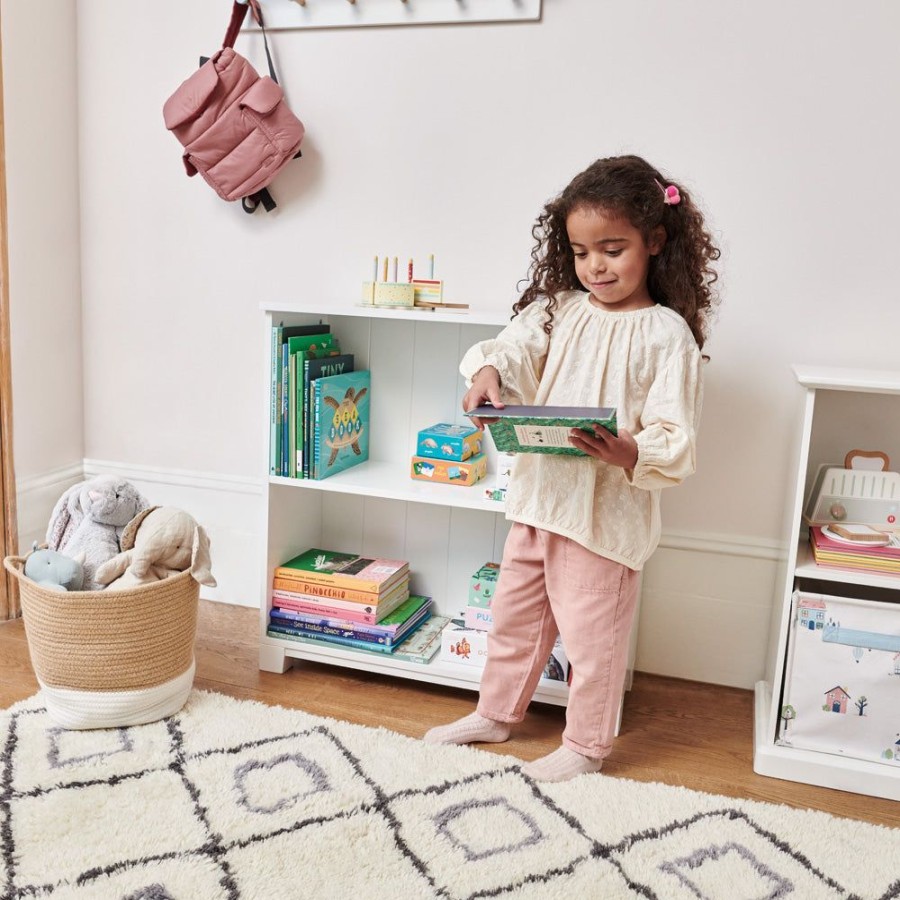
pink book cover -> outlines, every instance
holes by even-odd
[[[896,537],[892,543],[885,546],[869,546],[862,544],[855,544],[848,541],[835,541],[822,532],[822,528],[818,526],[812,526],[811,530],[815,544],[818,549],[855,556],[863,556],[887,559],[900,559],[900,546],[896,546]]]

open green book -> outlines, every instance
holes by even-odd
[[[575,427],[593,434],[593,425],[599,424],[616,436],[617,432],[616,408],[595,408],[548,406],[520,406],[508,405],[501,409],[487,405],[478,407],[465,414],[470,417],[499,419],[488,426],[497,449],[506,452],[524,452],[582,456],[586,455],[569,442],[569,433]]]

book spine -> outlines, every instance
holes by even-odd
[[[297,477],[296,462],[296,418],[295,414],[296,402],[296,354],[289,354],[288,374],[289,392],[287,415],[289,442],[288,467],[289,476],[293,478]]]
[[[337,573],[312,572],[307,570],[300,570],[279,566],[274,569],[274,578],[289,580],[306,586],[323,586],[348,589],[370,595],[372,599],[366,602],[377,602],[378,598],[384,596],[397,586],[401,578],[394,577],[382,592],[382,583],[360,578],[354,575],[344,575]]]
[[[383,637],[360,632],[354,629],[336,628],[324,625],[309,623],[298,623],[290,625],[279,624],[270,620],[270,629],[283,634],[294,634],[304,636],[311,635],[330,640],[332,639],[351,640],[361,643],[382,646],[388,645],[389,641]]]
[[[303,413],[304,442],[303,449],[303,470],[305,478],[311,478],[310,471],[311,423],[310,400],[309,360],[304,360],[303,387],[303,395],[302,399]]]
[[[288,373],[289,365],[289,349],[286,342],[282,346],[281,378],[282,384],[281,427],[282,428],[281,455],[282,462],[281,475],[287,477],[289,473],[289,438],[288,423],[289,383]]]
[[[321,397],[321,389],[317,379],[310,384],[314,394],[314,400],[312,413],[313,419],[312,437],[313,451],[313,461],[314,473],[313,478],[319,479],[320,475],[319,467],[320,449],[320,442],[321,438],[319,420]]]
[[[312,613],[290,610],[277,610],[273,608],[271,612],[271,622],[279,620],[278,624],[290,626],[293,622],[301,626],[305,625],[324,626],[331,628],[355,631],[363,634],[392,640],[401,625],[387,626],[368,625],[355,619],[343,619],[339,617],[323,617],[322,612]]]
[[[313,634],[289,634],[282,631],[275,631],[270,627],[267,631],[268,636],[305,643],[339,645],[346,647],[369,652],[392,653],[393,649],[382,644],[370,643],[347,638],[329,637]]]
[[[280,326],[273,326],[271,330],[270,359],[270,444],[269,448],[270,454],[270,475],[278,475],[278,461],[277,457],[278,437],[277,427],[279,406],[277,353],[280,342],[279,336],[281,331]]]
[[[303,416],[303,370],[306,364],[306,353],[301,351],[294,356],[294,404],[292,408],[296,422],[295,429],[295,438],[297,449],[297,457],[296,462],[298,478],[305,478],[303,471],[303,442],[306,426]]]
[[[359,612],[366,610],[374,613],[380,606],[387,605],[387,601],[395,599],[393,595],[380,599],[376,597],[374,601],[352,599],[344,600],[339,596],[333,597],[297,590],[298,586],[281,578],[276,578],[273,583],[272,600],[288,600],[294,603],[307,603],[313,606],[327,606]],[[337,594],[346,593],[336,588]]]
[[[316,584],[296,577],[296,570],[291,570],[294,574],[279,574],[277,569],[273,581],[273,588],[277,591],[292,593],[304,599],[323,600],[338,600],[358,604],[375,606],[393,592],[392,590],[384,594],[331,585]]]
[[[308,616],[325,616],[331,619],[342,619],[367,625],[376,625],[378,615],[374,612],[356,612],[332,607],[294,601],[290,601],[273,598],[273,614],[275,609]]]

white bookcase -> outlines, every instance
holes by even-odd
[[[795,588],[819,594],[896,602],[900,617],[900,577],[817,567],[809,548],[802,510],[820,464],[842,465],[846,452],[852,449],[892,449],[892,470],[900,460],[900,372],[797,366],[793,368],[801,389],[800,420],[791,452],[796,466],[786,496],[785,554],[776,587],[766,680],[756,683],[755,702],[754,769],[759,774],[900,801],[900,767],[827,753],[794,748],[776,743],[789,646],[791,601]],[[900,732],[900,697],[896,705]]]
[[[488,561],[500,561],[508,527],[501,503],[481,499],[495,469],[495,450],[487,440],[489,481],[469,487],[423,483],[410,478],[409,467],[418,430],[440,421],[463,422],[460,403],[466,387],[458,373],[459,360],[470,345],[496,335],[509,319],[507,313],[377,309],[323,304],[265,307],[264,360],[269,361],[271,326],[326,321],[340,340],[342,350],[356,354],[356,369],[369,368],[372,374],[370,461],[320,481],[268,476],[269,390],[268,364],[259,406],[265,412],[266,456],[263,462],[267,476],[264,507],[265,564],[262,568],[260,631],[260,669],[282,673],[300,659],[434,683],[477,690],[481,672],[478,667],[435,659],[426,666],[335,646],[276,639],[266,633],[271,600],[271,583],[274,567],[311,547],[410,560],[412,592],[433,596],[436,614],[455,616],[465,607],[470,575]],[[564,706],[568,685],[541,680],[533,699]]]

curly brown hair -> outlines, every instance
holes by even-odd
[[[647,285],[650,296],[656,303],[671,308],[684,318],[701,349],[706,339],[710,319],[719,300],[714,286],[718,276],[710,264],[721,256],[704,224],[703,217],[687,190],[677,184],[681,200],[676,206],[664,203],[663,189],[673,181],[637,155],[600,158],[574,178],[560,195],[547,203],[532,229],[535,244],[531,252],[530,283],[513,307],[514,315],[536,300],[547,298],[548,319],[543,329],[550,334],[558,293],[584,289],[577,276],[566,226],[568,216],[575,210],[585,208],[597,209],[626,218],[649,241],[651,232],[660,226],[665,229],[666,239],[662,252],[650,258]]]

